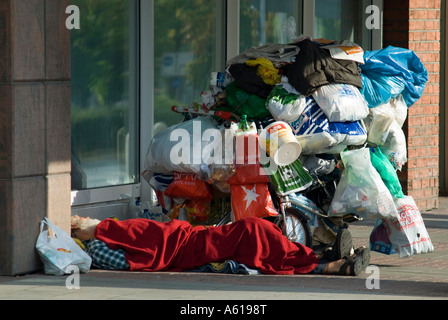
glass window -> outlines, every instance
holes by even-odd
[[[72,80],[72,110],[71,115],[72,137],[72,190],[77,190],[135,183],[139,181],[138,166],[138,85],[138,46],[137,39],[138,13],[137,0],[72,0],[72,4],[80,8],[80,30],[71,30]]]
[[[276,43],[283,44],[288,43],[289,40],[284,28],[289,17],[295,17],[298,36],[302,31],[302,1],[292,0],[240,0],[240,52],[250,48],[260,46],[269,43]]]
[[[154,131],[157,132],[180,121],[183,117],[171,111],[171,106],[176,105],[180,106],[199,101],[201,92],[209,89],[210,76],[211,72],[220,71],[225,63],[223,56],[223,27],[219,21],[223,21],[223,8],[224,1],[196,0],[171,0],[169,1],[154,1],[154,80],[155,84],[154,93]]]
[[[365,9],[370,1],[350,0],[315,0],[314,36],[314,38],[323,38],[331,40],[349,40],[358,44],[367,49],[370,49],[370,42],[371,32],[365,28],[365,18],[366,20]]]

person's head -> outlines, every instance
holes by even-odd
[[[94,239],[94,234],[96,226],[100,223],[100,220],[94,219],[92,219],[88,217],[80,217],[76,215],[71,217],[71,236],[78,239],[82,241],[85,240]]]

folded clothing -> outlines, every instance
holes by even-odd
[[[296,57],[295,62],[284,67],[284,73],[288,78],[291,84],[301,93],[306,96],[310,95],[320,86],[332,83],[342,83],[354,85],[358,88],[362,88],[362,83],[361,74],[358,68],[357,62],[349,60],[339,60],[332,58],[330,54],[319,46],[309,39],[305,39],[296,44],[300,50]]]

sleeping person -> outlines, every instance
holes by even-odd
[[[94,266],[106,269],[115,269],[135,271],[175,271],[190,270],[209,263],[232,260],[258,270],[261,274],[336,274],[357,276],[365,270],[370,261],[370,250],[361,246],[352,253],[351,237],[347,229],[343,230],[346,236],[338,238],[334,246],[338,248],[336,255],[318,255],[312,249],[301,244],[289,241],[275,224],[263,219],[251,217],[240,220],[230,224],[216,227],[212,226],[193,226],[186,221],[174,220],[162,223],[148,219],[132,219],[121,221],[113,219],[99,220],[72,216],[72,236],[86,243],[86,251],[92,258]]]

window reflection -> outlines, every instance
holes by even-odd
[[[370,47],[369,40],[370,32],[364,27],[366,1],[354,0],[315,0],[315,13],[314,38],[323,38],[331,40],[349,40],[358,44],[368,49]]]
[[[289,17],[294,17],[297,24],[297,34],[301,34],[301,26],[302,16],[301,18],[302,1],[292,0],[240,0],[240,52],[253,47],[257,47],[269,43],[274,43],[285,44],[289,41],[287,34],[283,29]]]
[[[81,29],[71,31],[72,81],[72,110],[71,114],[72,138],[72,189],[77,190],[137,182],[138,177],[137,170],[138,149],[137,100],[137,57],[136,53],[137,1],[109,0],[72,0],[72,4],[76,5],[80,8]]]
[[[180,121],[182,117],[171,111],[171,105],[186,105],[199,100],[201,92],[209,89],[210,73],[219,70],[225,61],[219,61],[223,48],[219,34],[222,30],[217,16],[223,14],[221,1],[199,0],[171,0],[169,1],[154,1],[155,20],[154,27],[155,83],[154,111],[155,123],[154,131],[157,132]]]

